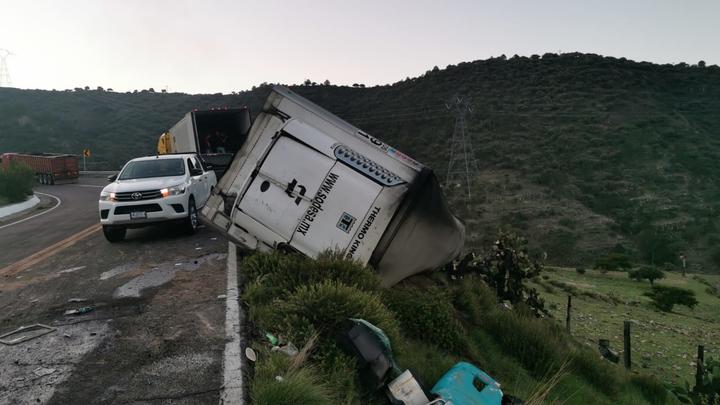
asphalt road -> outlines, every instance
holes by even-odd
[[[218,403],[223,385],[223,360],[225,344],[225,310],[227,241],[220,235],[204,227],[191,236],[185,235],[179,226],[168,224],[128,231],[125,241],[111,244],[98,232],[90,233],[29,266],[0,274],[0,335],[37,323],[54,328],[50,333],[15,345],[0,344],[0,404],[195,404]],[[96,201],[100,188],[89,186],[106,184],[102,179],[85,179],[78,185],[39,187],[37,191],[48,192],[61,198],[62,205],[45,215],[0,230],[0,266],[12,266],[26,257],[98,223]],[[90,312],[79,314],[65,313],[89,306]]]
[[[100,191],[107,183],[106,179],[90,178],[80,178],[80,183],[50,186],[38,186],[34,190],[52,195],[60,199],[61,203],[58,207],[27,221],[0,228],[0,268],[9,265],[68,237],[99,222],[97,203]],[[0,226],[8,225],[4,221]]]

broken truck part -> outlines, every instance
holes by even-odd
[[[314,258],[328,250],[341,252],[345,258],[368,264],[376,269],[383,285],[390,286],[411,275],[438,267],[456,258],[463,247],[465,233],[464,226],[451,212],[437,180],[431,170],[403,153],[366,133],[284,87],[275,86],[250,129],[249,134],[202,211],[203,221],[218,229],[245,249],[265,251],[276,249],[298,251]]]

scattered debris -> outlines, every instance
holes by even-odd
[[[224,294],[220,294],[222,295],[218,295],[217,298],[217,299],[222,300],[222,299],[226,299],[227,296]]]
[[[196,247],[195,250],[200,250],[204,248],[201,247]]]
[[[66,333],[67,334],[62,335],[66,338],[70,338],[73,336],[71,335]]]
[[[387,387],[388,395],[393,403],[410,404],[427,404],[429,400],[419,382],[415,377],[410,370],[406,370],[399,376],[389,383]]]
[[[293,357],[297,355],[299,351],[295,345],[293,343],[289,342],[288,344],[281,346],[273,346],[271,350],[271,351],[275,352],[279,352],[285,354],[290,357]]]
[[[71,303],[80,303],[85,302],[88,300],[85,298],[71,298],[66,302]]]
[[[175,266],[180,266],[183,264],[181,263],[175,263]]]
[[[29,302],[32,304],[37,303],[39,300],[40,299],[35,299]]]
[[[611,349],[610,348],[608,339],[599,339],[598,344],[598,349],[602,357],[614,363],[619,363],[619,354]]]
[[[41,377],[51,374],[55,373],[56,369],[52,368],[39,367],[32,371],[36,376]]]
[[[65,311],[64,315],[80,315],[88,313],[94,311],[95,307],[93,306],[89,306],[85,307],[82,307],[77,309],[73,309],[67,310]]]
[[[275,377],[276,381],[281,382],[285,381],[284,380],[284,378],[283,377],[278,375],[278,376]]]
[[[266,337],[271,344],[273,346],[277,346],[279,341],[277,337],[276,337],[272,334],[268,332],[268,333],[265,334]]]
[[[139,265],[135,263],[122,264],[124,265],[117,266],[108,271],[104,272],[100,275],[100,280],[105,280],[121,274],[133,271],[139,267]]]
[[[209,238],[213,241],[217,240],[217,237],[216,237]]]
[[[245,350],[245,355],[247,359],[253,362],[255,362],[257,361],[257,357],[256,353],[252,348],[248,347]]]
[[[76,266],[78,267],[74,267],[60,271],[58,272],[62,274],[69,273],[81,270],[87,267],[85,266]]]
[[[354,319],[350,318],[348,321],[348,326],[345,332],[340,336],[340,343],[341,347],[355,355],[359,361],[361,373],[365,375],[364,379],[368,381],[374,381],[376,388],[383,386],[388,378],[393,372],[397,375],[400,374],[400,370],[397,366],[394,360],[389,339],[381,329],[362,319]]]
[[[7,345],[14,345],[28,341],[55,331],[57,329],[40,323],[28,326],[23,326],[15,330],[0,336],[0,343]],[[9,338],[14,335],[19,335],[14,338]]]

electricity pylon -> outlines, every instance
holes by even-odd
[[[471,113],[472,108],[469,102],[460,97],[456,97],[451,103],[446,103],[446,108],[454,113],[455,117],[454,129],[450,145],[449,160],[445,186],[450,187],[459,186],[465,183],[467,190],[468,203],[471,197],[471,181],[479,172],[477,161],[475,156],[470,137],[466,129],[466,114]]]
[[[14,55],[10,50],[0,48],[0,87],[8,87],[12,86],[12,82],[7,64],[7,58],[12,55]]]

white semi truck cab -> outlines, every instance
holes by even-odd
[[[431,170],[399,151],[344,121],[285,87],[275,86],[250,130],[248,136],[201,212],[203,221],[221,231],[245,249],[267,251],[273,249],[295,250],[313,257],[329,250],[340,252],[348,259],[371,265],[377,270],[383,285],[390,286],[411,275],[446,264],[459,255],[464,243],[464,224],[451,213],[435,176]]]

